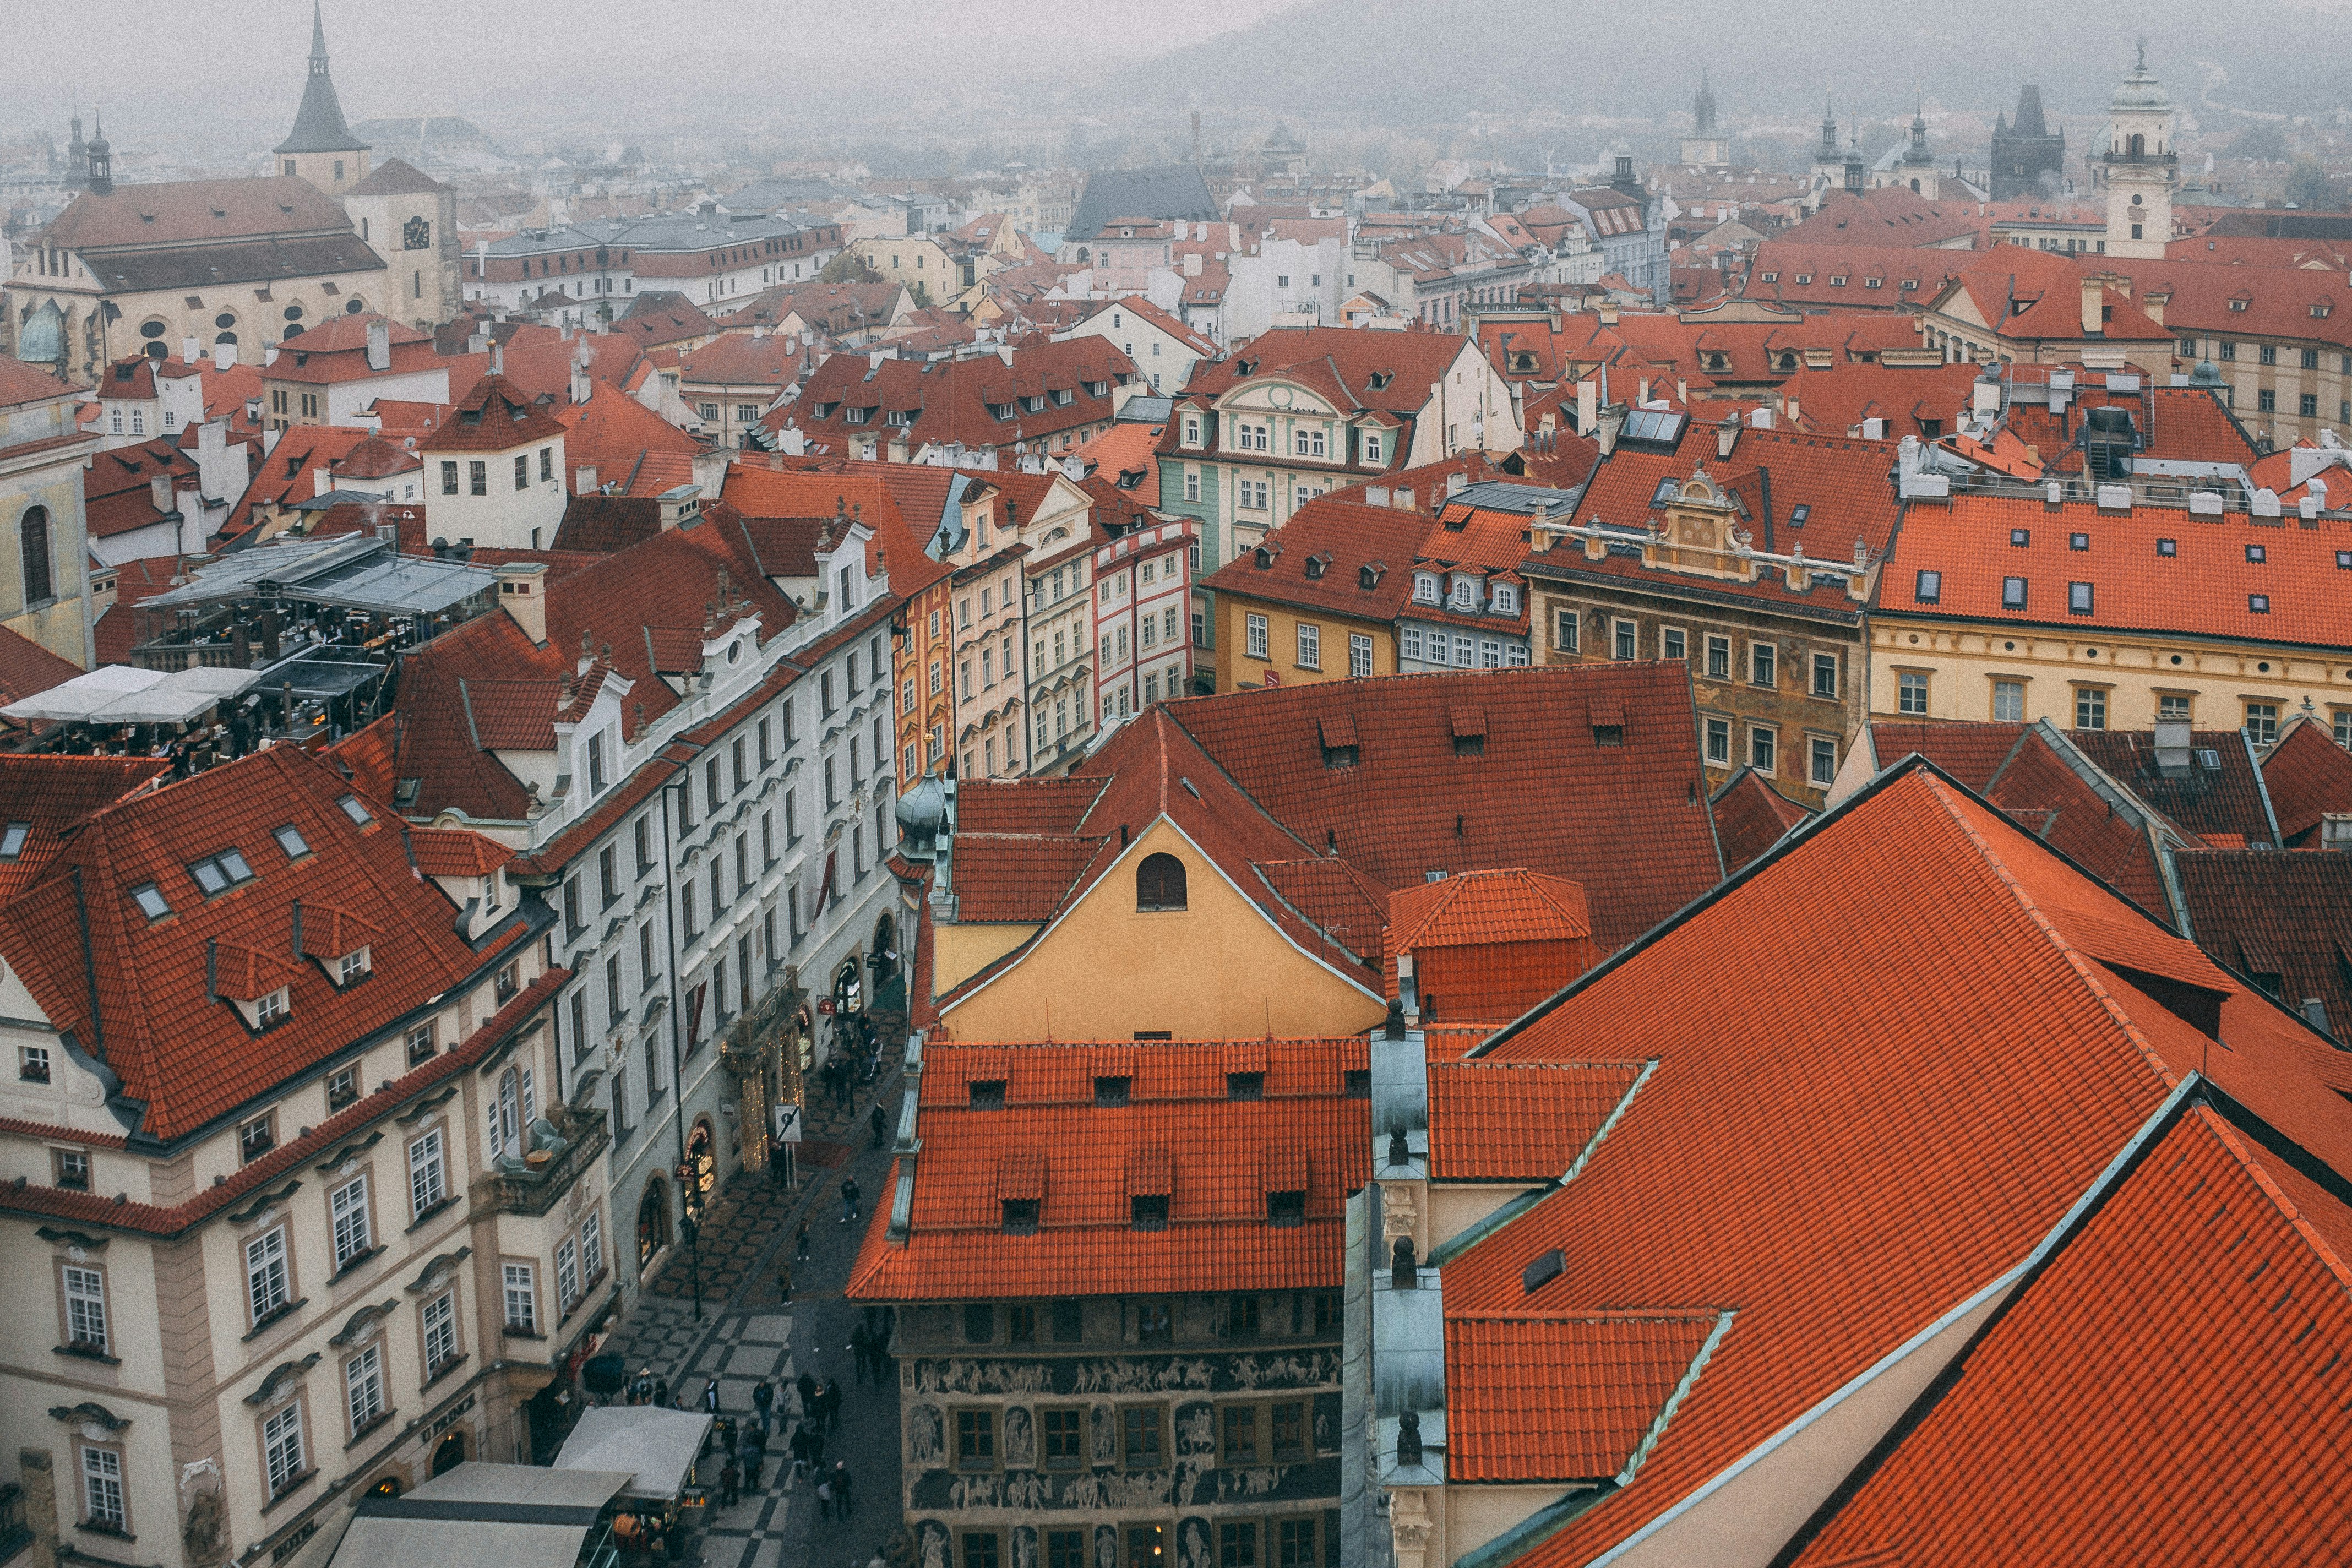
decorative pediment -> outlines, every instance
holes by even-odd
[[[300,1359],[283,1362],[266,1374],[253,1393],[245,1397],[244,1403],[253,1406],[265,1405],[282,1396],[281,1393],[290,1394],[295,1384],[322,1358],[320,1352],[314,1352]]]
[[[117,1416],[106,1407],[94,1402],[87,1401],[69,1406],[49,1406],[48,1414],[58,1421],[97,1427],[109,1433],[119,1432],[130,1425],[130,1418]]]
[[[382,1141],[385,1134],[378,1128],[363,1138],[352,1140],[343,1144],[319,1163],[315,1168],[321,1174],[331,1173],[348,1161],[365,1153]]]
[[[428,1262],[415,1280],[405,1288],[409,1294],[420,1295],[454,1273],[457,1266],[469,1257],[472,1249],[467,1246],[437,1255]]]
[[[266,1190],[257,1195],[252,1203],[244,1209],[232,1212],[228,1216],[230,1220],[240,1225],[250,1223],[258,1218],[269,1208],[291,1196],[301,1185],[300,1180],[294,1180],[275,1190]]]
[[[397,1309],[397,1300],[387,1300],[380,1303],[362,1306],[352,1314],[341,1331],[331,1339],[330,1343],[338,1348],[354,1342],[374,1324]]]
[[[452,1085],[438,1093],[427,1095],[412,1103],[408,1109],[395,1116],[395,1122],[404,1127],[414,1125],[433,1111],[455,1098],[458,1091],[457,1086]]]
[[[79,1230],[60,1230],[43,1225],[36,1232],[37,1238],[53,1243],[61,1243],[77,1249],[86,1251],[101,1250],[109,1245],[110,1237],[94,1237]]]

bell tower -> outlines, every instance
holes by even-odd
[[[368,145],[358,141],[346,123],[330,72],[321,11],[314,0],[314,26],[307,78],[296,121],[289,137],[274,150],[277,163],[274,174],[305,178],[329,195],[340,195],[368,176]]]
[[[2129,258],[2161,258],[2172,234],[2172,199],[2178,178],[2178,156],[2174,145],[2175,110],[2163,89],[2147,67],[2142,39],[2137,62],[2111,101],[2106,147],[2099,161],[2100,182],[2106,187],[2106,254]]]

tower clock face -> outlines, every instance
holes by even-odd
[[[405,221],[403,230],[403,248],[410,250],[420,250],[431,248],[431,223],[423,216],[414,216]]]

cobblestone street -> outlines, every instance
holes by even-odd
[[[889,1155],[874,1147],[866,1118],[877,1099],[895,1126],[902,1047],[887,1049],[876,1084],[855,1094],[850,1108],[812,1108],[792,1189],[744,1175],[718,1196],[700,1232],[698,1253],[679,1247],[606,1343],[632,1370],[649,1368],[691,1405],[709,1378],[718,1378],[721,1413],[750,1421],[755,1379],[779,1384],[778,1420],[761,1484],[729,1509],[713,1505],[688,1554],[710,1568],[863,1568],[898,1533],[900,1485],[898,1402],[895,1386],[859,1385],[848,1343],[860,1310],[842,1297],[845,1279],[883,1186]],[[801,1409],[793,1384],[805,1371],[821,1384],[838,1379],[844,1394],[837,1422],[825,1442],[825,1464],[845,1458],[853,1478],[854,1514],[847,1519],[820,1520],[814,1479],[793,1479],[788,1445]],[[804,1216],[810,1225],[810,1258],[791,1265],[793,1289],[790,1302],[780,1300],[776,1267],[791,1258],[794,1230]],[[862,1188],[859,1221],[843,1224],[839,1184],[847,1174]],[[698,1323],[691,1297],[698,1269],[704,1310]],[[715,1452],[704,1470],[715,1499],[718,1460]]]

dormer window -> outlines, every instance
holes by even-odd
[[[1383,438],[1381,433],[1375,431],[1368,431],[1362,436],[1362,462],[1368,465],[1376,465],[1383,462]]]
[[[1137,1194],[1130,1196],[1130,1217],[1131,1228],[1138,1231],[1162,1231],[1168,1226],[1170,1200],[1168,1194]]]
[[[1075,394],[1070,388],[1055,389],[1052,395],[1053,402],[1055,406],[1066,406],[1074,401]]]
[[[362,945],[352,952],[342,955],[335,961],[338,987],[347,987],[366,976],[371,972],[371,948]]]
[[[1442,599],[1441,584],[1436,574],[1428,573],[1416,574],[1413,597],[1415,602],[1433,605],[1440,603]]]
[[[1498,584],[1492,591],[1492,608],[1496,614],[1507,615],[1516,615],[1516,594],[1514,588],[1507,584]]]
[[[252,1005],[254,1027],[265,1030],[288,1016],[290,1010],[290,988],[282,986],[255,1000]]]
[[[1266,1220],[1271,1226],[1292,1227],[1303,1225],[1305,1217],[1306,1195],[1302,1190],[1266,1193]]]
[[[1307,557],[1304,563],[1305,574],[1308,580],[1320,580],[1326,574],[1330,559],[1327,552],[1318,552]]]
[[[1187,414],[1182,424],[1182,443],[1187,447],[1199,447],[1202,439],[1200,420],[1196,415]]]
[[[1360,589],[1368,592],[1377,587],[1385,572],[1384,566],[1378,563],[1368,563],[1359,568]]]
[[[862,425],[867,422],[872,410],[870,407],[856,406],[845,410],[845,422],[851,425]]]
[[[189,867],[190,875],[207,897],[222,893],[254,878],[254,874],[239,851],[230,848],[194,863]]]
[[[1478,601],[1478,584],[1475,578],[1465,575],[1454,578],[1453,592],[1453,605],[1454,608],[1465,611],[1475,610]]]

